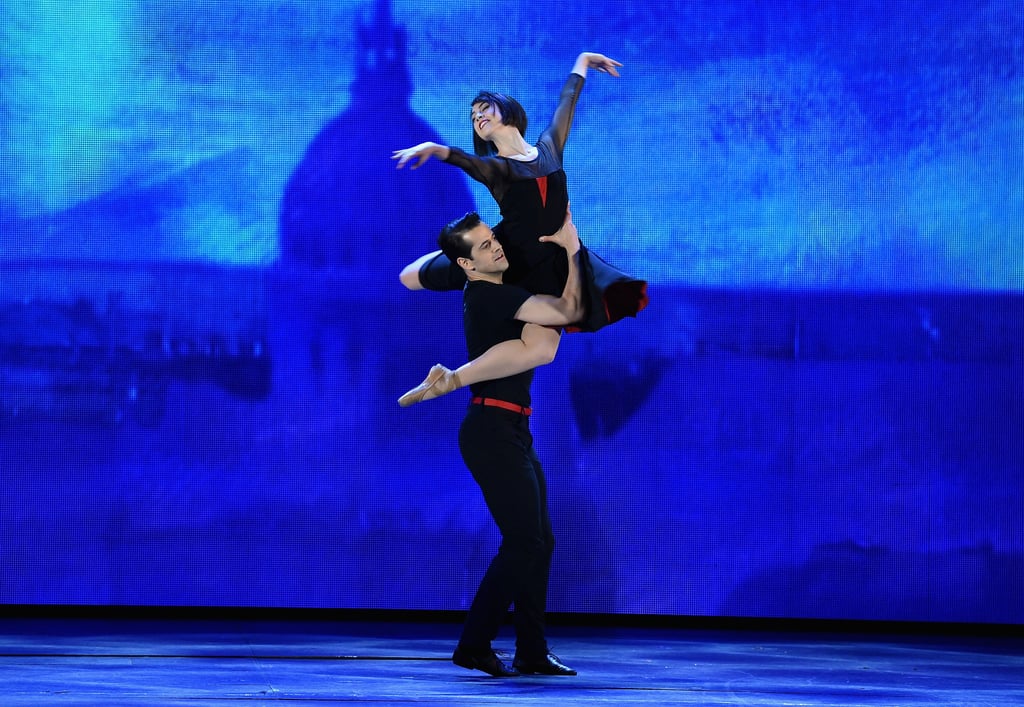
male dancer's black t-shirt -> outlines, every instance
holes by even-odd
[[[464,327],[469,358],[474,360],[493,346],[504,341],[521,338],[524,323],[514,318],[522,304],[531,297],[531,293],[514,285],[496,284],[484,281],[468,281],[464,291]],[[470,386],[473,396],[493,398],[529,407],[531,403],[530,394],[533,373],[533,369],[509,377],[476,383]]]

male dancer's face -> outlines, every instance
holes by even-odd
[[[464,268],[471,277],[474,273],[482,278],[497,282],[501,282],[501,275],[509,268],[500,244],[495,238],[491,228],[486,224],[482,222],[464,234],[465,240],[471,244],[470,258],[458,258],[458,264]]]

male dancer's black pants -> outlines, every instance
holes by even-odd
[[[541,466],[533,447],[527,416],[499,408],[471,405],[458,433],[460,448],[464,460],[483,493],[485,501],[501,533],[502,541],[498,552],[491,562],[472,602],[459,644],[461,648],[472,651],[487,650],[503,624],[510,606],[514,604],[517,655],[530,659],[546,655],[545,612],[550,565],[554,544],[547,504],[546,484]]]

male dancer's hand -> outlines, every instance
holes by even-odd
[[[579,252],[581,246],[577,230],[572,220],[571,209],[567,209],[566,216],[561,228],[553,234],[548,236],[543,236],[538,239],[542,242],[551,242],[556,244],[565,249],[570,258]]]

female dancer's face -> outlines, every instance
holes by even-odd
[[[483,140],[490,141],[495,131],[500,129],[503,125],[500,109],[496,106],[488,103],[481,102],[479,103],[474,103],[471,108],[471,116],[475,133]]]

